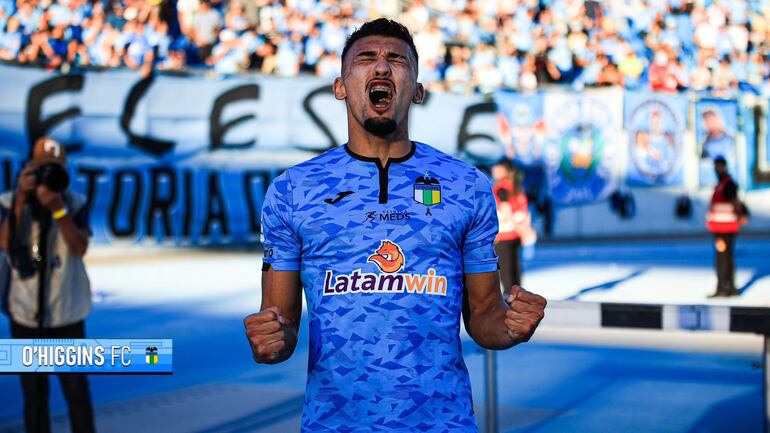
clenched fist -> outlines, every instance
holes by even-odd
[[[514,285],[507,299],[510,308],[506,312],[505,327],[506,325],[508,335],[514,340],[518,342],[525,342],[529,340],[537,327],[544,316],[544,310],[547,303],[546,299],[541,296],[526,290],[518,285]]]
[[[259,363],[269,363],[277,361],[279,354],[287,345],[286,322],[278,307],[270,307],[260,312],[249,315],[244,319],[244,323],[246,330],[246,335],[252,349],[254,360]]]

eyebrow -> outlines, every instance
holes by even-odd
[[[377,55],[377,51],[372,50],[368,50],[366,51],[362,51],[357,54],[356,57],[376,57]],[[407,57],[399,52],[392,51],[388,51],[386,55],[389,58],[405,58]]]

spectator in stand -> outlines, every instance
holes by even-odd
[[[439,68],[434,59],[426,59],[419,68],[418,77],[418,81],[423,84],[424,88],[429,92],[440,92],[444,91],[443,82],[440,73]]]
[[[717,96],[731,96],[738,88],[738,83],[735,75],[732,69],[729,56],[724,56],[714,70],[712,77],[712,85],[711,85],[713,94]]]
[[[209,0],[203,0],[198,3],[198,8],[194,16],[190,30],[190,37],[194,44],[198,49],[198,55],[201,60],[205,60],[210,56],[217,39],[217,34],[223,25],[222,17],[218,11],[213,9]]]
[[[18,10],[13,16],[19,20],[20,25],[23,34],[26,38],[30,38],[33,33],[37,31],[42,17],[42,10],[33,7],[30,1],[21,0],[18,5]]]
[[[22,33],[21,33],[19,21],[16,17],[12,16],[8,20],[5,25],[5,28],[2,34],[0,34],[0,59],[7,61],[12,61],[18,58],[21,50]]]
[[[619,62],[618,67],[619,72],[623,75],[623,80],[627,83],[631,83],[635,86],[641,78],[644,71],[645,67],[641,59],[637,55],[634,49],[627,43],[624,48],[624,55]]]
[[[498,59],[497,66],[501,73],[501,82],[502,86],[512,89],[516,89],[519,87],[519,83],[521,68],[521,64],[519,59],[516,55],[516,46],[512,43],[508,41],[503,41],[502,46],[501,53]]]
[[[304,41],[304,50],[303,54],[304,62],[301,68],[301,70],[309,72],[316,72],[316,66],[325,52],[320,36],[320,28],[318,24],[313,24],[307,37]]]
[[[471,69],[468,63],[467,57],[470,51],[465,47],[459,46],[455,46],[450,49],[451,65],[446,69],[445,78],[447,89],[451,92],[461,94],[469,94],[473,88],[471,82],[472,76]]]
[[[289,77],[296,76],[299,72],[299,67],[301,60],[301,54],[296,51],[291,41],[286,36],[278,36],[275,40],[277,45],[276,58],[276,67],[274,71],[275,74],[280,76]]]
[[[419,59],[422,63],[432,59],[436,63],[445,56],[445,37],[439,28],[436,20],[432,19],[425,28],[416,32],[414,38],[415,45],[419,54]],[[420,67],[423,67],[421,62]]]
[[[601,67],[601,71],[597,78],[596,84],[602,86],[612,85],[619,86],[623,86],[623,75],[618,68],[607,56],[602,54],[599,58],[599,63]]]
[[[533,92],[537,89],[538,83],[536,72],[535,57],[531,55],[526,56],[521,69],[521,73],[519,83],[519,89],[523,92]]]
[[[216,72],[222,75],[232,75],[237,74],[245,70],[248,63],[248,56],[246,52],[242,47],[241,40],[237,38],[235,32],[229,29],[224,29],[219,36],[219,42],[213,49],[212,55],[207,59],[206,64],[213,67]]]
[[[234,1],[229,4],[227,12],[225,16],[225,27],[233,31],[238,35],[240,35],[247,30],[251,25],[245,15],[245,8],[242,2]]]
[[[0,23],[6,22],[16,11],[16,3],[12,0],[0,0]]]
[[[653,65],[650,67],[649,76],[650,90],[671,93],[676,92],[679,85],[676,66],[671,60],[667,52],[663,48],[655,52]]]
[[[145,33],[145,23],[135,20],[130,20],[125,26],[128,32],[125,39],[120,42],[122,47],[118,49],[118,55],[121,56],[124,64],[131,69],[140,70],[142,76],[147,77],[151,73],[154,60],[154,49],[150,44]]]
[[[767,56],[770,52],[770,9],[752,0],[670,1],[663,0],[565,1],[426,0],[365,2],[366,6],[354,9],[352,3],[327,0],[131,0],[104,2],[87,0],[0,0],[0,59],[53,68],[67,68],[71,66],[137,67],[139,60],[125,57],[128,41],[133,41],[132,50],[146,52],[148,45],[156,52],[153,61],[162,69],[208,68],[214,71],[233,71],[228,55],[211,62],[213,48],[221,44],[220,31],[230,29],[249,59],[248,69],[292,77],[299,73],[330,73],[326,65],[335,64],[348,34],[371,15],[398,16],[413,31],[423,70],[435,91],[485,93],[497,86],[528,91],[556,83],[576,87],[606,85],[651,89],[664,92],[713,89],[720,95],[732,95],[739,87],[770,96]],[[146,42],[134,41],[138,29],[129,21],[143,22]],[[463,47],[461,60],[448,52],[455,46]]]
[[[316,69],[316,75],[321,76],[319,77],[333,78],[337,77],[341,68],[341,59],[335,52],[324,52],[317,64]]]
[[[707,56],[701,52],[698,56],[698,64],[693,70],[690,77],[690,86],[692,90],[699,91],[704,91],[710,88],[712,81],[712,74],[707,62]]]

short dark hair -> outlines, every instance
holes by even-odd
[[[727,164],[726,159],[722,156],[720,155],[715,157],[714,156],[713,161],[714,165],[721,165],[726,166]]]
[[[385,18],[379,18],[365,23],[359,28],[354,31],[347,39],[342,52],[341,61],[343,65],[346,56],[349,50],[356,41],[367,36],[382,36],[400,39],[406,42],[414,55],[415,61],[415,69],[417,69],[418,54],[411,35],[408,29],[399,22]]]

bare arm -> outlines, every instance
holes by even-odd
[[[465,274],[464,279],[463,306],[463,317],[466,329],[475,342],[484,348],[497,350],[509,348],[519,343],[528,341],[544,316],[546,301],[543,297],[529,292],[517,286],[513,287],[506,303],[500,293],[499,286],[499,274],[495,272]]]
[[[251,346],[255,362],[260,363],[274,364],[282,362],[291,357],[296,347],[302,308],[301,283],[299,271],[276,271],[271,267],[262,275],[262,305],[259,313],[251,314],[244,319],[246,334]]]
[[[17,183],[17,187],[13,202],[8,214],[0,224],[0,250],[8,253],[10,249],[10,241],[11,237],[10,228],[10,212],[14,213],[17,221],[21,220],[22,212],[26,204],[27,195],[35,191],[36,185],[36,178],[34,172],[38,166],[34,163],[27,163],[22,170],[18,177]],[[17,225],[17,233],[19,228]]]
[[[10,253],[10,241],[11,237],[10,226],[10,212],[14,212],[17,221],[20,219],[22,210],[24,206],[24,195],[16,195],[8,214],[0,224],[0,250],[6,253]]]
[[[86,254],[89,242],[88,234],[83,230],[77,227],[70,215],[67,215],[58,220],[59,229],[67,245],[72,252],[79,257],[82,257]]]
[[[80,229],[74,222],[71,215],[69,213],[57,220],[60,232],[68,248],[76,255],[80,257],[84,256],[87,250],[89,241],[88,234],[85,230]],[[39,185],[36,189],[37,198],[41,205],[48,209],[52,214],[65,208],[65,204],[61,194],[52,191],[43,185]]]

